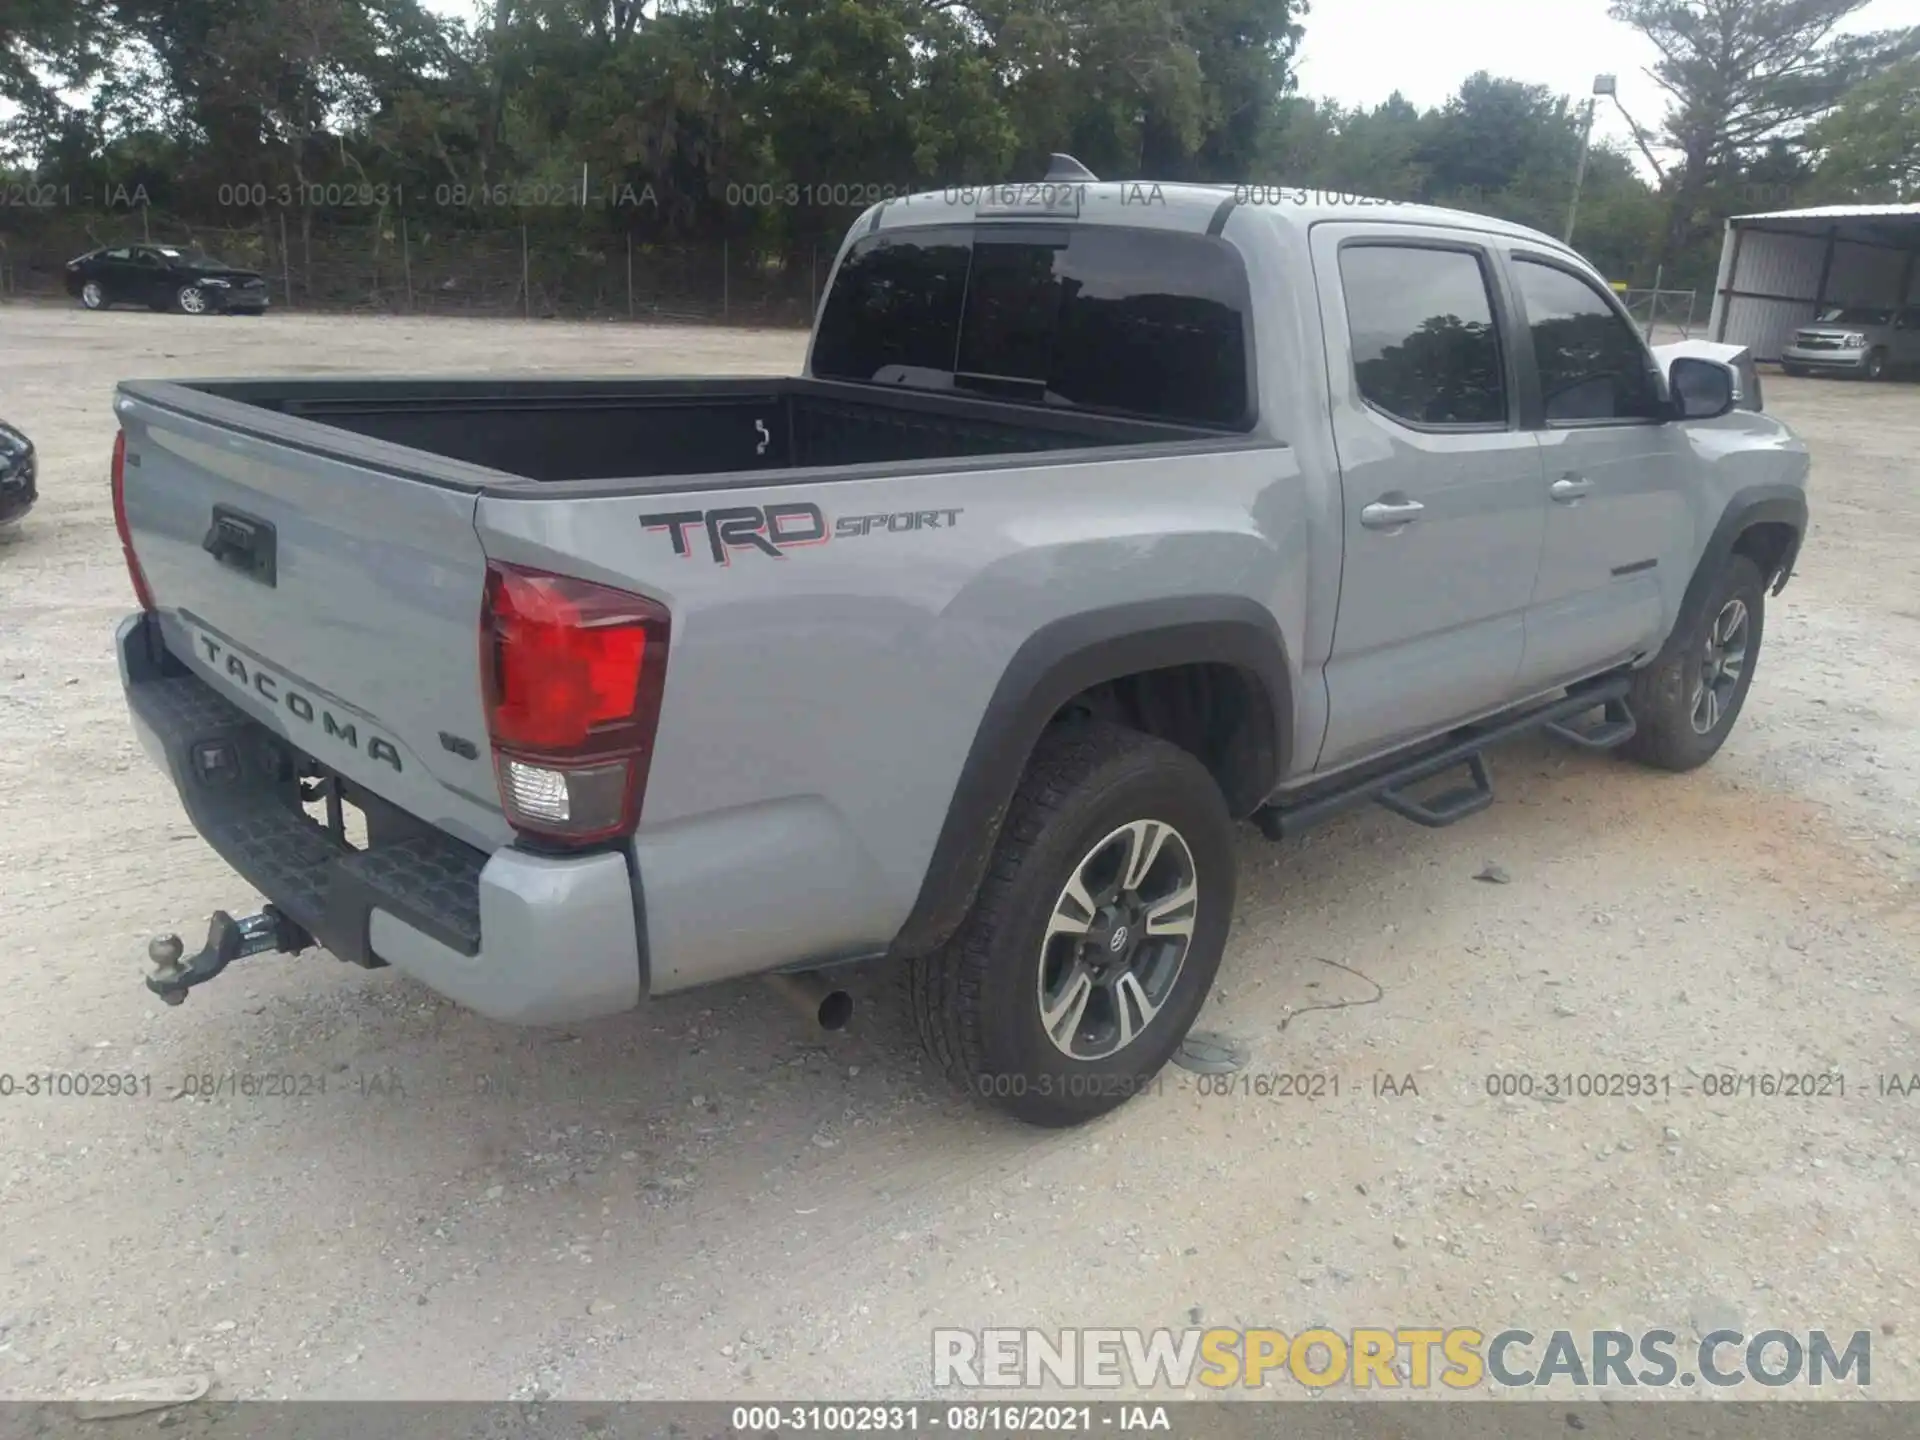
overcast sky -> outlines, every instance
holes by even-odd
[[[1608,18],[1609,0],[1315,0],[1307,17],[1297,71],[1301,92],[1354,104],[1377,104],[1398,89],[1419,108],[1441,104],[1469,74],[1484,68],[1497,76],[1546,85],[1577,98],[1589,95],[1595,74],[1617,75],[1620,102],[1642,127],[1656,128],[1664,108],[1664,93],[1643,71],[1658,58],[1651,45],[1630,27]],[[1852,31],[1920,26],[1920,0],[1873,0],[1845,27]],[[1612,138],[1629,145],[1632,137],[1617,108],[1603,99],[1596,111],[1596,139]]]

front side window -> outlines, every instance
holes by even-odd
[[[1189,234],[1092,226],[1073,228],[1005,226],[966,230],[918,230],[861,240],[843,263],[823,309],[813,357],[814,372],[824,377],[958,389],[1019,400],[1185,423],[1244,428],[1251,414],[1246,285],[1238,255],[1221,240]]]
[[[1346,246],[1340,253],[1340,268],[1357,383],[1362,397],[1375,408],[1417,426],[1504,426],[1507,418],[1507,399],[1499,337],[1484,272],[1478,256],[1461,250],[1372,244]]]
[[[1543,394],[1545,418],[1549,423],[1661,419],[1660,399],[1647,352],[1636,333],[1593,285],[1569,272],[1547,264],[1516,256],[1515,275],[1525,306]]]

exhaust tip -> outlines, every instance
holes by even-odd
[[[837,1031],[844,1029],[851,1021],[855,1009],[853,997],[844,990],[833,990],[823,997],[817,1011],[817,1022],[824,1031]]]
[[[855,1008],[853,998],[848,992],[833,985],[817,971],[776,972],[765,976],[767,983],[824,1031],[839,1031],[849,1024]]]

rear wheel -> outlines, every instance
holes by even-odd
[[[1756,564],[1744,555],[1730,556],[1711,590],[1701,614],[1669,659],[1636,673],[1628,704],[1636,722],[1636,733],[1622,748],[1623,754],[1657,768],[1683,772],[1703,764],[1717,752],[1736,721],[1750,687],[1763,634],[1765,582]]]
[[[1109,1111],[1150,1084],[1185,1036],[1208,995],[1224,949],[1235,888],[1231,819],[1214,779],[1192,755],[1162,740],[1102,722],[1063,726],[1042,740],[1015,795],[974,907],[946,946],[909,966],[909,990],[920,1033],[930,1053],[962,1088],[1026,1122],[1050,1126],[1073,1125]]]

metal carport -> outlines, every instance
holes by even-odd
[[[1823,207],[1740,216],[1728,220],[1707,334],[1713,339],[1748,346],[1758,360],[1776,361],[1795,328],[1812,320],[1822,307],[1839,304],[1897,307],[1919,303],[1916,260],[1920,255],[1920,203]]]

